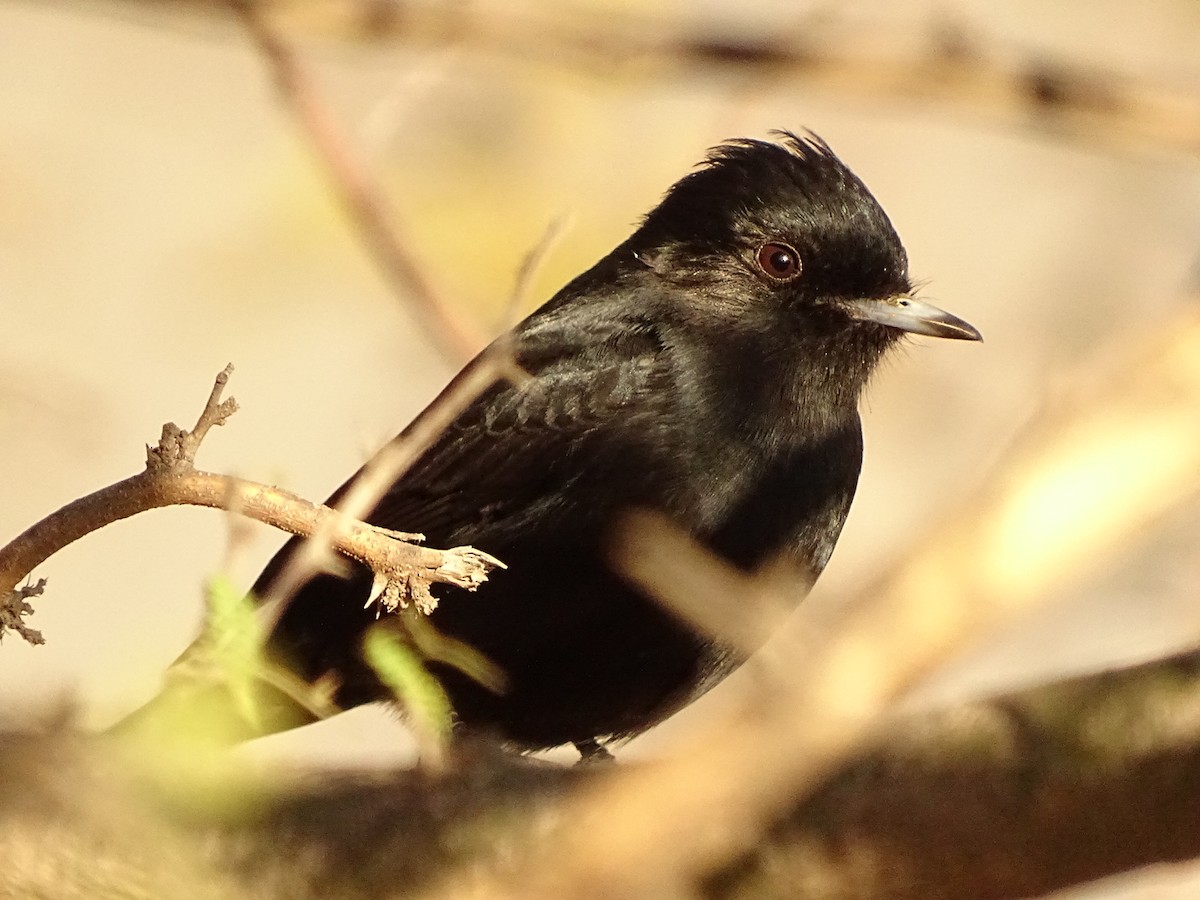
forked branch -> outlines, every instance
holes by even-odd
[[[195,505],[232,511],[302,537],[322,531],[333,549],[372,568],[388,585],[383,594],[394,605],[414,604],[426,611],[435,603],[429,587],[436,582],[474,590],[487,579],[489,571],[504,564],[488,554],[469,546],[442,550],[416,545],[421,536],[381,529],[350,518],[332,508],[310,502],[290,492],[270,486],[197,470],[193,464],[198,447],[212,426],[224,424],[237,408],[235,400],[221,398],[233,366],[227,366],[219,375],[197,423],[190,432],[168,422],[157,445],[147,447],[147,463],[144,471],[72,502],[38,522],[0,550],[0,635],[11,629],[31,643],[42,643],[41,635],[22,621],[33,611],[26,599],[41,593],[46,580],[18,589],[18,584],[49,557],[80,538],[111,523],[151,509],[174,505]]]

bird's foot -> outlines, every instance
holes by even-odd
[[[581,757],[577,765],[588,765],[604,763],[615,763],[615,756],[597,739],[593,738],[588,740],[571,742],[579,752]]]

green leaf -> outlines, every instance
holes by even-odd
[[[367,662],[408,713],[412,727],[419,743],[423,762],[436,766],[443,760],[453,721],[452,708],[448,697],[438,680],[426,669],[419,653],[391,629],[377,626],[370,629],[364,638],[363,651]]]
[[[252,596],[237,590],[224,575],[216,575],[209,579],[206,588],[208,612],[202,644],[209,664],[220,679],[226,683],[238,712],[254,725],[259,726],[259,714],[255,697],[255,686],[267,664],[262,651],[266,635]]]
[[[494,663],[478,650],[466,643],[441,632],[429,621],[428,617],[416,609],[411,607],[398,612],[416,649],[426,658],[453,667],[495,693],[502,694],[507,688],[507,677],[503,669]]]

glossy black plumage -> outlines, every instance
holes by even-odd
[[[631,237],[515,328],[511,341],[519,364],[534,377],[522,387],[499,383],[474,402],[376,506],[368,521],[394,529],[424,532],[431,546],[474,545],[507,562],[476,594],[442,589],[433,624],[478,648],[506,671],[511,685],[505,694],[493,693],[456,672],[439,669],[463,727],[495,732],[519,747],[536,748],[641,732],[685,704],[740,662],[732,651],[701,636],[608,571],[601,546],[616,515],[632,506],[660,510],[715,552],[748,570],[782,553],[816,576],[829,558],[855,492],[863,448],[856,400],[880,356],[906,331],[977,339],[969,325],[911,298],[905,252],[888,219],[862,183],[818,139],[782,134],[778,143],[742,140],[716,147],[702,166],[675,185]],[[349,580],[324,575],[303,586],[283,613],[272,638],[272,651],[310,680],[334,669],[343,682],[339,700],[349,706],[379,698],[382,692],[358,658],[358,640],[376,612],[362,609],[372,578],[364,570]],[[262,593],[288,552],[286,547],[254,586]]]

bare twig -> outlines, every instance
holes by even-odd
[[[44,639],[40,631],[31,628],[24,623],[24,617],[33,613],[33,607],[26,602],[28,598],[42,595],[47,582],[45,578],[41,578],[37,582],[9,590],[0,592],[0,640],[7,631],[14,631],[29,644],[36,645],[45,644]]]
[[[0,550],[0,597],[8,598],[20,580],[50,556],[81,537],[111,523],[143,511],[170,505],[196,505],[233,511],[297,535],[323,534],[328,546],[367,565],[394,584],[393,594],[401,606],[411,602],[428,609],[431,603],[430,583],[447,583],[472,591],[485,581],[490,570],[503,563],[470,546],[443,550],[421,547],[396,538],[399,533],[348,520],[345,514],[310,502],[285,490],[193,469],[193,457],[200,440],[212,425],[223,423],[236,407],[232,400],[219,400],[229,371],[222,371],[195,429],[190,434],[173,425],[164,427],[162,442],[149,449],[145,471],[76,500],[37,523]]]
[[[518,268],[517,273],[504,316],[503,333],[507,333],[516,323],[520,312],[527,300],[534,278],[551,252],[568,229],[571,223],[570,215],[560,215],[551,220],[538,241],[523,258]]]
[[[424,603],[429,583],[446,583],[474,591],[486,578],[488,571],[502,563],[482,551],[467,547],[439,550],[397,541],[388,532],[360,522],[349,522],[342,514],[281,489],[201,471],[163,477],[149,470],[74,501],[42,520],[0,550],[0,590],[7,590],[51,555],[81,537],[108,524],[147,510],[173,505],[196,505],[219,509],[235,509],[239,513],[301,537],[328,529],[335,520],[340,524],[330,542],[334,549],[398,581],[401,597]]]
[[[392,286],[405,300],[410,301],[431,338],[451,362],[459,363],[475,355],[486,344],[482,335],[440,293],[413,256],[394,211],[386,207],[382,192],[353,152],[314,83],[287,41],[272,24],[266,11],[251,0],[228,0],[271,68],[282,99],[305,134],[324,169],[333,190]]]
[[[231,362],[217,375],[209,397],[193,429],[189,432],[179,428],[174,422],[165,423],[158,444],[152,447],[147,444],[147,470],[186,472],[193,468],[197,450],[211,427],[223,425],[239,409],[235,398],[222,399],[222,395],[234,368]]]
[[[373,455],[336,503],[336,513],[322,521],[274,579],[265,601],[286,601],[300,585],[327,566],[329,546],[339,550],[343,527],[351,527],[374,506],[387,490],[476,398],[502,378],[517,382],[525,381],[529,376],[516,365],[504,346],[486,351],[464,370],[404,432]],[[433,597],[413,586],[402,587],[419,606],[433,603]],[[275,616],[282,614],[284,603],[274,603]],[[491,566],[503,565],[487,556]],[[475,564],[467,557],[463,559],[469,567]],[[382,595],[390,593],[386,587]]]

